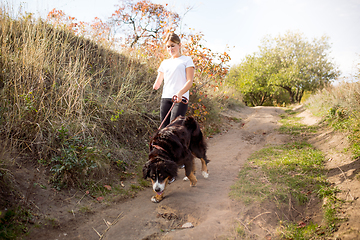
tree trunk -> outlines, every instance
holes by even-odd
[[[262,97],[260,102],[260,106],[262,106],[266,100],[267,96],[267,93],[264,93]]]
[[[285,86],[279,86],[281,87],[285,89],[285,90],[289,92],[290,97],[290,101],[292,104],[295,103],[295,94],[291,89],[291,87]]]
[[[298,94],[297,92],[296,101],[300,104],[302,98],[304,93],[304,90],[301,90]]]

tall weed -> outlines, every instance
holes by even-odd
[[[145,149],[146,140],[157,124],[158,118],[158,104],[159,94],[149,91],[156,76],[156,72],[145,65],[140,59],[125,53],[118,53],[105,46],[95,44],[91,40],[76,36],[65,29],[55,28],[40,19],[34,20],[31,15],[21,15],[16,19],[12,19],[3,7],[0,12],[0,70],[1,83],[0,108],[0,127],[1,139],[6,146],[22,156],[26,155],[49,163],[54,168],[63,169],[65,162],[59,168],[61,161],[53,159],[62,159],[71,144],[77,149],[90,139],[92,143],[91,147],[96,148],[102,155],[107,154],[114,165],[119,160],[125,162],[130,166],[138,161],[136,156]],[[64,148],[64,141],[60,140],[58,134],[58,129],[67,129],[69,146]],[[101,166],[109,166],[108,158],[101,158],[107,160],[104,164],[91,165],[95,171],[102,172]],[[90,165],[83,164],[81,170],[85,171]],[[88,159],[91,153],[80,156]],[[66,164],[76,165],[70,161]]]
[[[315,115],[323,117],[330,125],[336,129],[347,132],[352,145],[352,150],[355,158],[360,157],[360,81],[355,82],[343,82],[336,86],[330,86],[309,97],[305,103],[305,106],[312,111]]]

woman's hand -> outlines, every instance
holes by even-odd
[[[153,89],[156,90],[160,88],[158,87],[160,87],[157,83],[156,81],[153,85]]]
[[[183,95],[179,93],[178,93],[174,96],[176,96],[175,99],[176,104],[177,103],[182,102],[182,97]]]

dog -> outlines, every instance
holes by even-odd
[[[156,195],[151,198],[151,202],[158,203],[164,198],[164,191],[169,182],[177,177],[178,167],[185,166],[185,175],[190,181],[190,187],[196,186],[197,180],[195,172],[194,156],[200,159],[202,164],[201,170],[204,178],[208,178],[209,175],[207,165],[209,162],[206,155],[207,145],[199,125],[193,117],[190,116],[186,117],[180,116],[175,119],[166,127],[156,132],[150,143],[149,159],[143,167],[143,178],[145,179],[150,178],[152,182],[152,187]]]

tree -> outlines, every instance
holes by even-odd
[[[177,13],[167,10],[164,5],[151,3],[149,0],[144,0],[137,2],[130,0],[127,1],[123,1],[121,5],[119,5],[117,10],[112,15],[110,19],[115,31],[121,29],[123,36],[125,33],[125,42],[128,46],[132,47],[140,41],[142,45],[145,43],[140,40],[146,41],[150,39],[157,41],[161,41],[161,37],[165,36],[166,33],[174,30],[177,28],[180,21],[180,17]]]
[[[266,101],[271,100],[271,97],[274,90],[268,83],[268,79],[271,75],[271,66],[267,62],[267,58],[261,57],[256,54],[248,55],[243,62],[236,67],[231,68],[229,74],[227,78],[227,82],[235,86],[243,95],[243,100],[246,104],[252,106],[259,106],[263,105]]]
[[[269,38],[265,38],[263,42],[263,46],[260,47],[260,54],[263,56],[267,56],[276,70],[268,80],[268,84],[283,88],[289,93],[291,103],[300,102],[305,91],[313,92],[318,89],[322,88],[328,84],[333,80],[340,75],[340,73],[331,61],[333,60],[329,57],[330,44],[328,43],[329,37],[323,36],[319,39],[315,39],[311,42],[304,38],[302,34],[298,33],[287,32],[284,36],[279,36],[273,39]]]
[[[338,77],[340,73],[331,61],[329,54],[330,46],[328,42],[328,37],[324,36],[319,39],[315,39],[310,42],[301,34],[297,33],[288,32],[283,36],[279,36],[275,38],[267,37],[264,38],[260,47],[260,51],[251,57],[247,56],[243,62],[241,63],[236,71],[241,73],[234,78],[234,74],[230,74],[231,78],[229,82],[239,87],[241,92],[255,104],[263,104],[262,99],[267,95],[269,99],[277,88],[281,88],[287,91],[290,97],[289,102],[291,103],[300,102],[305,91],[312,92],[327,85],[333,80]],[[235,71],[233,68],[230,72]],[[249,71],[244,73],[243,71]]]
[[[110,28],[108,24],[104,22],[100,19],[96,17],[94,19],[91,23],[83,22],[84,21],[79,21],[74,17],[66,15],[62,10],[58,10],[54,8],[48,13],[47,17],[47,21],[51,24],[57,27],[62,27],[69,30],[73,32],[77,35],[86,37],[98,43],[109,44],[114,40],[110,38]]]

